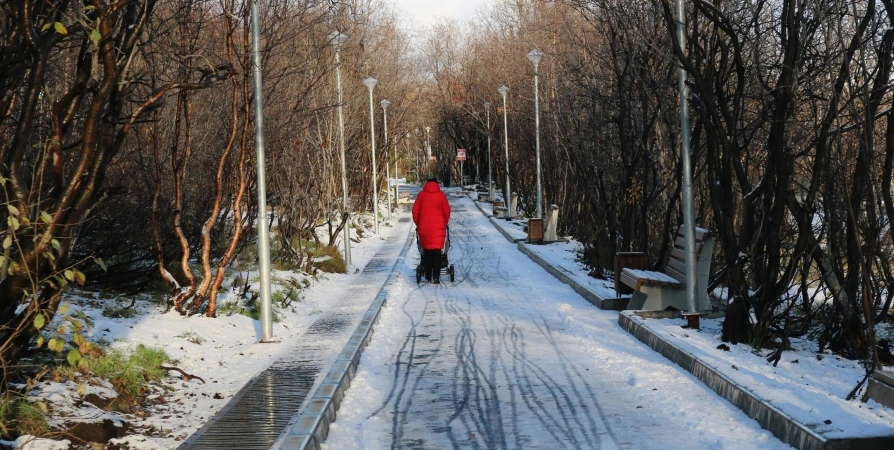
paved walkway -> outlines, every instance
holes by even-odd
[[[287,425],[293,414],[297,411],[316,381],[331,365],[388,277],[396,260],[406,243],[411,224],[408,216],[396,222],[399,232],[388,238],[357,278],[345,288],[342,297],[334,300],[338,303],[309,327],[306,333],[295,340],[294,348],[251,381],[217,414],[178,448],[182,450],[191,449],[261,450],[269,448]]]
[[[787,448],[753,421],[687,373],[643,345],[617,326],[617,312],[599,311],[516,250],[515,245],[507,242],[468,200],[453,198],[451,261],[456,265],[456,283],[416,286],[413,270],[420,259],[412,249],[396,266],[402,275],[387,290],[388,298],[374,336],[363,355],[360,366],[325,443],[326,449],[596,449]]]

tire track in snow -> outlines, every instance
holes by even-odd
[[[549,325],[544,323],[545,332],[543,334],[552,346],[553,350],[560,360],[562,369],[576,397],[585,402],[589,401],[596,410],[608,436],[616,447],[620,446],[619,440],[613,430],[603,409],[599,403],[597,395],[592,390],[589,384],[577,368],[561,349],[556,341],[553,331]],[[593,435],[594,439],[601,440],[599,436],[595,434],[598,428],[594,417],[590,414],[586,414],[590,427],[589,429]],[[581,383],[584,387],[587,395],[582,395],[577,386],[577,382]],[[587,429],[583,428],[586,433]]]

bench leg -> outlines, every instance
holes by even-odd
[[[634,291],[626,309],[629,310],[641,310],[645,304],[648,296],[640,291]]]
[[[647,298],[642,307],[643,310],[663,311],[671,307],[684,311],[688,309],[687,305],[685,289],[672,289],[657,287],[643,286],[640,292]]]

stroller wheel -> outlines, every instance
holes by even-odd
[[[451,282],[454,282],[455,277],[454,275],[455,273],[453,264],[448,267],[448,271],[449,277]]]

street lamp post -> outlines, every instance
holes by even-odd
[[[487,124],[487,133],[488,177],[488,199],[492,202],[494,198],[495,192],[492,177],[493,170],[492,169],[491,146],[490,125],[490,121],[489,114],[491,103],[486,101],[484,104],[486,110]]]
[[[543,53],[536,49],[527,54],[527,58],[533,63],[534,71],[535,116],[535,143],[536,165],[536,208],[537,214],[535,218],[542,219],[542,201],[541,178],[540,149],[540,131],[539,108],[538,80],[539,76],[538,71],[539,63],[543,57]]]
[[[680,98],[681,154],[683,199],[683,216],[685,261],[686,293],[690,312],[698,312],[696,285],[697,281],[696,266],[697,261],[696,256],[695,231],[694,223],[695,219],[690,150],[690,128],[688,108],[688,90],[686,84],[686,72],[681,63],[678,61],[678,86]],[[685,25],[685,10],[682,0],[676,0],[676,32],[677,44],[682,52],[686,48]]]
[[[272,310],[270,284],[270,266],[269,233],[266,196],[265,153],[263,99],[260,47],[260,25],[258,0],[251,2],[250,14],[251,18],[253,57],[253,69],[255,104],[257,168],[258,212],[258,237],[260,284],[262,342],[270,342],[272,338]]]
[[[384,136],[384,145],[386,168],[386,178],[388,181],[386,189],[387,193],[388,209],[388,219],[392,220],[392,209],[391,190],[390,185],[391,181],[389,159],[390,153],[389,151],[390,147],[388,137],[387,107],[392,103],[386,99],[380,100],[380,105],[383,110]]]
[[[408,158],[414,155],[410,148],[410,139],[412,139],[413,134],[407,131],[407,142],[406,140],[407,148],[407,152],[403,155]],[[419,156],[413,158],[414,163],[413,163],[416,167],[416,176],[419,177]],[[406,170],[404,170],[404,178],[407,179],[407,172],[409,172],[410,167],[409,162],[406,166]],[[400,195],[397,198],[397,203],[400,204]]]
[[[334,31],[327,36],[331,44],[335,50],[335,61],[337,84],[337,92],[340,150],[342,180],[343,214],[345,222],[343,229],[344,253],[344,258],[346,266],[351,266],[350,232],[351,224],[348,200],[346,161],[344,133],[343,97],[342,90],[340,72],[340,51],[341,47],[347,39],[346,35],[338,31]]]
[[[370,77],[363,80],[364,85],[366,85],[369,91],[370,104],[371,142],[372,170],[372,190],[373,202],[374,230],[375,234],[379,235],[378,216],[377,187],[376,158],[376,150],[375,129],[374,116],[373,95],[373,91],[378,81],[377,79]]]
[[[421,172],[423,167],[420,165],[422,156],[421,158],[420,154],[421,150],[418,146],[418,136],[420,132],[419,128],[415,128],[414,133],[414,148],[416,149],[414,157],[415,162],[416,166],[416,175],[415,180],[417,183],[421,180],[422,176]]]
[[[507,86],[503,85],[497,91],[502,95],[503,101],[504,129],[504,134],[503,138],[504,142],[505,160],[505,179],[504,202],[508,206],[510,218],[515,216],[515,212],[512,208],[510,184],[509,167],[508,140],[508,130],[507,107],[507,95],[510,89]]]
[[[430,127],[426,125],[425,129],[426,135],[425,143],[426,151],[426,155],[427,159],[425,164],[427,168],[427,178],[431,178],[432,174],[431,161],[432,157],[431,153],[430,136]]]

